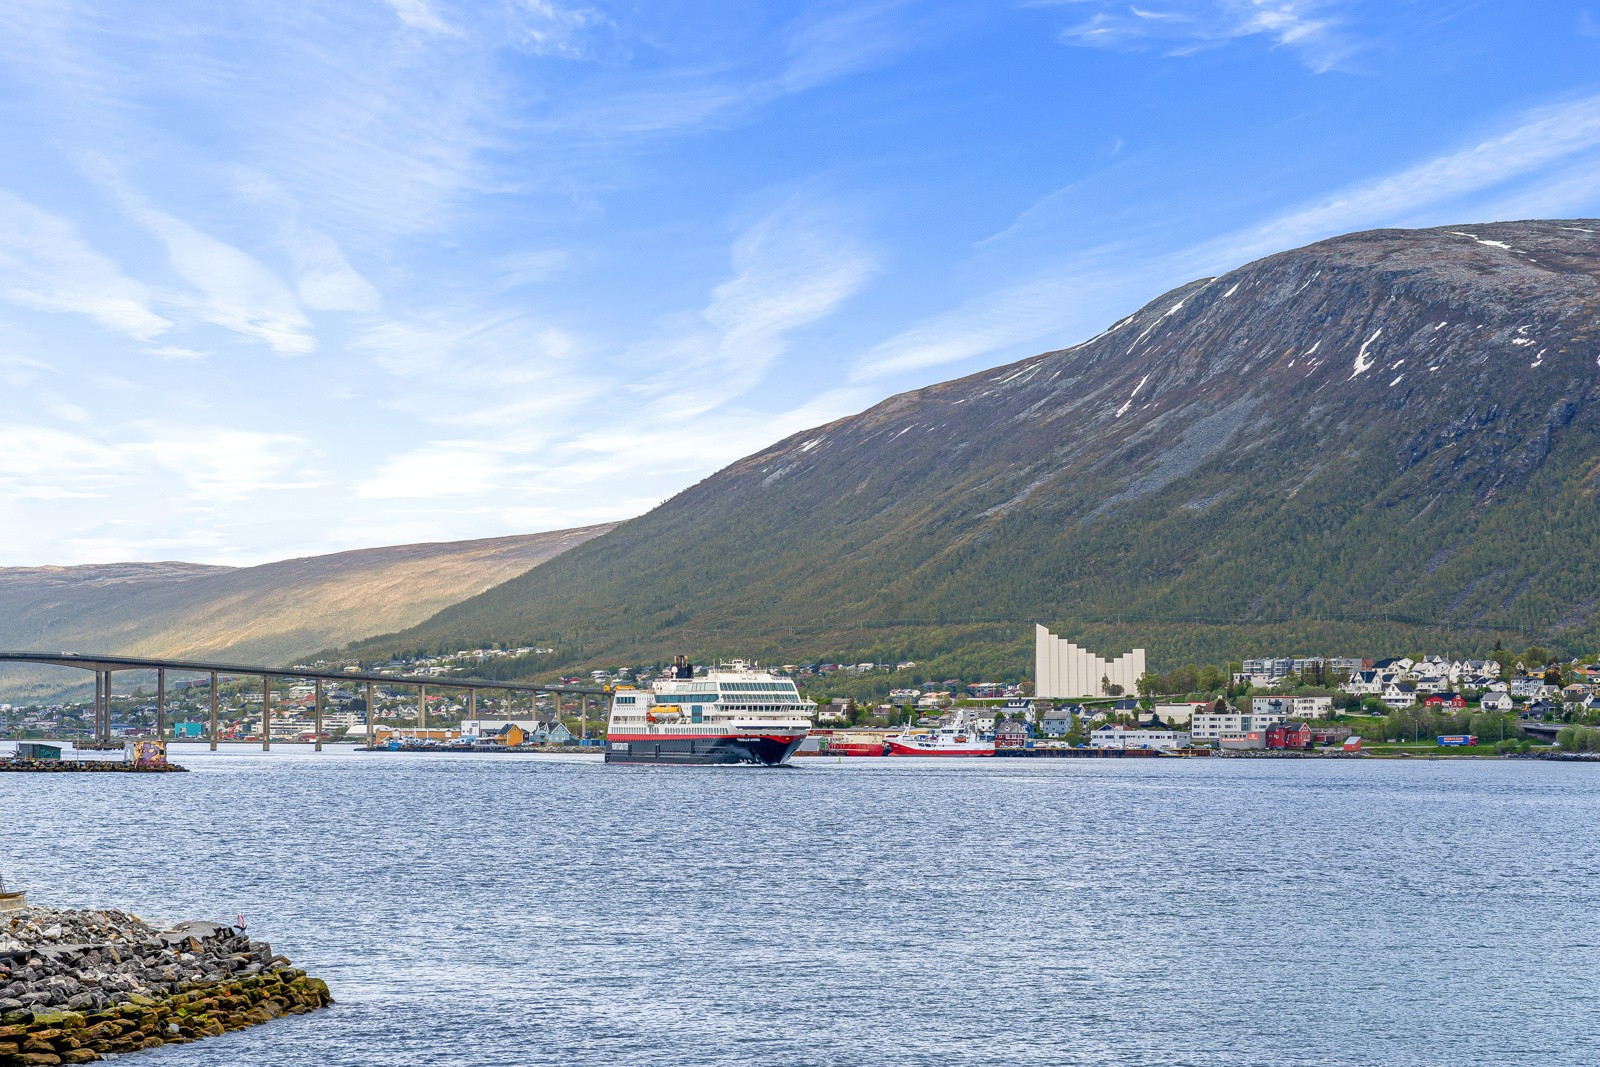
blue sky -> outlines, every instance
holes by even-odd
[[[127,3],[9,0],[0,22],[0,565],[167,559],[244,563],[370,545],[497,535],[631,517],[761,445],[905,390],[1082,340],[1171,286],[1328,235],[1364,228],[1600,214],[1600,4],[1303,0],[739,3],[393,0]]]

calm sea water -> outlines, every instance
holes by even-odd
[[[246,917],[250,930],[329,982],[339,1005],[329,1011],[142,1057],[151,1064],[369,1065],[374,1064],[1592,1064],[1600,1060],[1599,768],[1518,762],[1174,761],[803,761],[792,770],[606,767],[585,758],[183,750],[188,776],[0,775],[0,837],[5,875],[42,904],[125,907],[155,919]]]

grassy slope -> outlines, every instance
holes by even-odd
[[[284,664],[323,648],[421,621],[445,606],[487,589],[611,528],[607,526],[470,541],[378,548],[284,561],[248,568],[193,568],[151,565],[0,570],[0,647],[11,649],[68,650]],[[4,679],[9,693],[22,695],[38,684],[49,688],[55,676],[17,669]]]

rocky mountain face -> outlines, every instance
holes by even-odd
[[[0,569],[0,649],[70,651],[287,664],[321,649],[418,623],[444,607],[485,590],[612,528],[609,524],[578,529],[479,540],[365,549],[236,569],[170,562]],[[8,698],[52,691],[63,681],[81,683],[82,672],[9,667],[0,677]]]
[[[649,513],[504,585],[454,606],[402,637],[405,646],[558,633],[587,659],[687,652],[804,656],[877,650],[900,656],[985,641],[1026,663],[1027,623],[1037,619],[1111,651],[1136,643],[1152,649],[1152,665],[1271,652],[1377,654],[1539,640],[1577,649],[1600,639],[1600,221],[1577,219],[1363,232],[1283,253],[1171,291],[1085,343],[902,395],[741,460]]]

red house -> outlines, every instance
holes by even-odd
[[[1466,708],[1467,704],[1465,699],[1460,693],[1439,693],[1428,696],[1423,702],[1424,706],[1433,709],[1442,709],[1447,707],[1453,710],[1461,710]]]
[[[1267,727],[1266,746],[1268,750],[1281,749],[1306,750],[1312,746],[1312,729],[1304,722],[1284,722]]]

